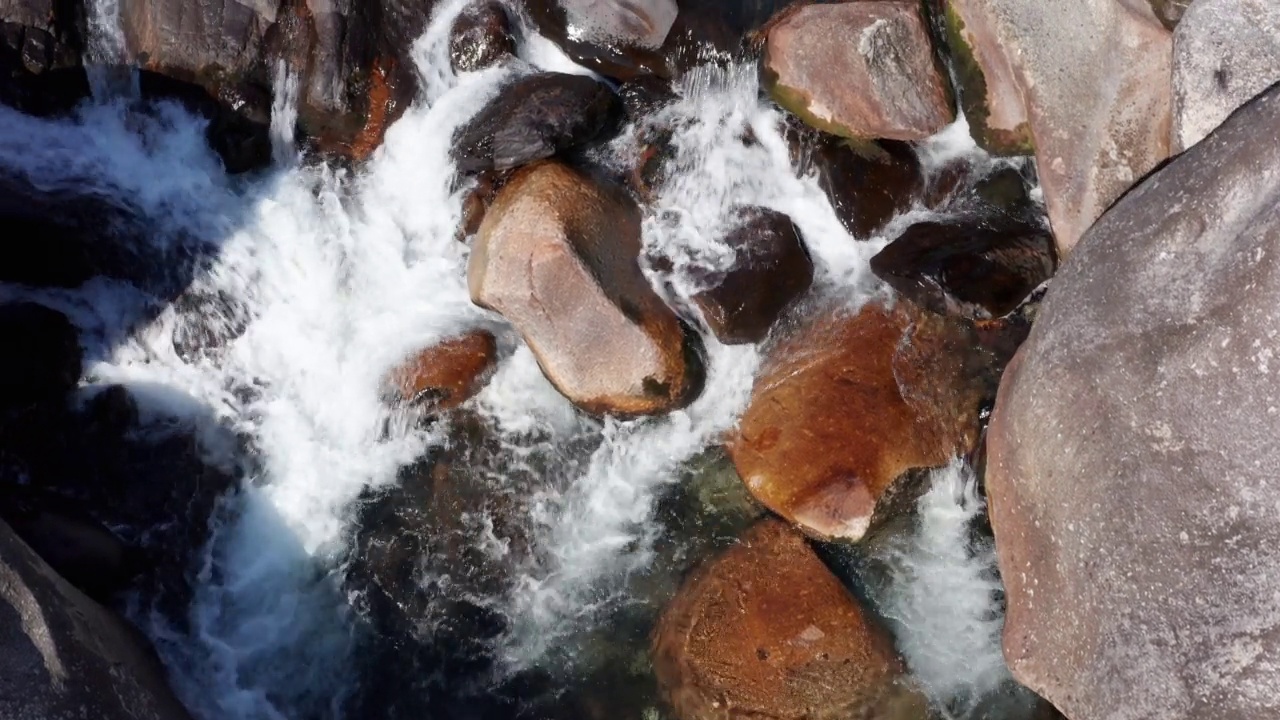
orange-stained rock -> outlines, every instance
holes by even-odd
[[[459,406],[478,391],[496,362],[497,346],[494,336],[485,330],[475,330],[444,341],[420,351],[390,373],[388,381],[393,392],[401,400],[431,405],[435,409],[444,410]]]
[[[641,248],[639,208],[624,191],[557,162],[542,162],[517,171],[493,200],[474,242],[467,276],[473,302],[502,314],[523,336],[547,377],[566,397],[588,412],[633,415],[665,412],[691,401],[701,387],[700,343],[650,286],[637,263]]]
[[[994,388],[994,379],[986,353],[976,351],[977,341],[971,328],[958,321],[915,311],[904,303],[892,310],[873,304],[852,315],[841,308],[819,312],[769,346],[749,405],[727,447],[752,495],[776,513],[821,537],[861,538],[870,525],[878,501],[907,470],[939,466],[970,448],[978,437],[978,412]]]
[[[667,608],[654,633],[653,662],[660,687],[681,720],[718,720],[760,718],[779,720],[829,720],[870,717],[880,720],[915,720],[926,717],[924,700],[909,688],[896,682],[905,670],[888,634],[866,613],[855,598],[826,567],[797,531],[772,518],[754,525],[739,542],[693,573]]]

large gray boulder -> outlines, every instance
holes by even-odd
[[[1172,35],[1145,4],[1112,0],[946,0],[947,19],[972,129],[979,143],[1001,152],[1020,152],[1033,145],[1050,220],[1060,252],[1064,257],[1101,213],[1147,172],[1168,157],[1170,151]]]
[[[1280,445],[1280,359],[1275,350],[1280,312],[1280,87],[1274,87],[1123,198],[1090,229],[1054,281],[1029,339],[1005,376],[990,427],[987,483],[1000,567],[1009,594],[1003,651],[1016,678],[1057,705],[1071,720],[1259,720],[1280,717]]]
[[[167,686],[159,660],[137,630],[69,585],[15,535],[8,525],[0,521],[0,719],[19,720],[191,720],[189,715]]]
[[[1190,147],[1204,138],[1237,108],[1280,79],[1280,5],[1270,0],[1200,0],[1189,8],[1175,32],[1173,76],[1174,88],[1174,144],[1177,151]]]

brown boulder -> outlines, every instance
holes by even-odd
[[[833,4],[806,4],[786,12],[768,29],[763,59],[766,82],[774,100],[812,126],[846,138],[919,140],[934,134],[955,119],[948,84],[934,54],[922,3],[906,0],[885,0],[877,2],[849,2]]]
[[[447,410],[459,406],[479,391],[486,377],[496,364],[497,344],[493,334],[483,330],[475,330],[443,341],[419,352],[391,372],[388,383],[393,394],[398,400],[426,405],[438,410]]]
[[[524,337],[548,378],[573,402],[592,413],[646,414],[668,411],[695,397],[701,385],[700,348],[694,336],[650,287],[637,262],[641,247],[639,208],[623,191],[556,162],[543,162],[518,171],[503,188],[486,215],[473,246],[468,275],[472,301],[502,314]]]
[[[845,228],[857,239],[868,239],[880,232],[895,216],[907,210],[923,195],[925,188],[924,174],[917,157],[909,145],[892,141],[883,143],[857,142],[805,129],[793,129],[791,133],[793,159],[800,174],[816,173],[819,184]]]
[[[998,141],[996,149],[1021,151],[1021,119],[1016,110],[1016,97],[1024,98],[1041,184],[1060,255],[1066,256],[1079,238],[1109,205],[1170,154],[1172,113],[1171,88],[1172,36],[1149,9],[1111,0],[1080,0],[1076,2],[1044,2],[1040,0],[946,0],[952,32],[952,43],[963,62],[961,75],[970,98],[989,98],[985,120],[976,112],[975,137],[979,142]],[[991,135],[995,131],[1011,133],[1005,138]],[[1007,139],[1014,147],[1000,147]]]
[[[504,7],[496,0],[476,0],[463,9],[454,21],[450,36],[450,61],[455,72],[468,72],[480,70],[496,65],[515,54],[516,46],[510,20]]]
[[[767,508],[820,537],[861,538],[870,526],[879,500],[908,470],[940,466],[972,446],[978,435],[978,411],[991,390],[990,372],[981,355],[972,352],[978,341],[958,322],[935,316],[913,316],[907,309],[868,305],[853,315],[841,308],[820,312],[772,343],[757,377],[750,403],[727,447],[749,490]]]
[[[912,225],[871,260],[871,270],[914,304],[936,313],[955,315],[972,319],[987,319],[1009,314],[1038,286],[1052,276],[1057,264],[1052,235],[1040,225],[1001,218],[962,218],[945,222],[929,221]]]
[[[734,545],[694,573],[665,611],[655,631],[653,663],[660,686],[681,720],[706,720],[732,718],[773,718],[777,720],[833,720],[857,717],[911,720],[925,716],[925,701],[898,681],[905,669],[889,638],[810,548],[800,534],[775,519],[759,522]]]
[[[753,343],[763,340],[782,312],[809,288],[814,276],[813,264],[798,230],[787,215],[763,208],[753,207],[739,210],[736,224],[723,241],[736,252],[734,266],[711,287],[692,298],[702,311],[704,318],[717,337],[726,344]]]

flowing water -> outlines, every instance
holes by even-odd
[[[3,297],[31,296],[67,312],[85,333],[87,390],[117,382],[130,387],[147,416],[182,418],[199,432],[207,460],[241,474],[240,488],[221,500],[195,564],[189,611],[180,619],[140,602],[136,617],[154,637],[184,699],[206,720],[356,717],[363,685],[387,669],[361,666],[370,641],[369,588],[351,580],[361,563],[362,511],[399,488],[416,460],[457,445],[454,425],[430,422],[380,401],[383,378],[396,363],[416,350],[469,328],[488,327],[500,337],[504,356],[497,375],[469,407],[496,443],[490,476],[493,492],[521,492],[510,534],[484,514],[468,515],[471,544],[487,558],[508,563],[502,580],[469,601],[498,619],[484,675],[495,682],[538,668],[557,678],[572,676],[601,629],[647,600],[638,590],[664,561],[669,528],[658,516],[660,504],[743,411],[759,359],[754,346],[722,346],[704,331],[709,373],[704,393],[690,407],[661,418],[599,421],[578,414],[545,380],[530,353],[500,319],[470,304],[465,278],[468,247],[454,239],[462,205],[448,156],[450,136],[512,76],[537,67],[578,71],[550,43],[527,31],[517,66],[457,77],[448,69],[447,29],[461,2],[444,5],[414,50],[422,81],[421,99],[393,127],[367,166],[356,174],[304,161],[292,150],[297,80],[284,66],[276,74],[273,169],[251,178],[228,178],[205,144],[202,121],[169,104],[143,109],[105,85],[71,120],[35,120],[0,107],[0,166],[43,190],[92,194],[146,220],[142,242],[154,258],[187,258],[194,270],[180,302],[167,302],[155,285],[98,279],[75,291],[30,292],[0,287]],[[697,319],[687,298],[699,289],[694,268],[723,268],[733,257],[717,238],[735,204],[760,204],[791,214],[814,256],[818,288],[855,306],[885,292],[866,265],[885,240],[852,241],[812,178],[795,178],[778,110],[761,100],[753,65],[695,70],[680,83],[677,100],[648,121],[675,128],[673,168],[644,221],[645,256],[672,260],[645,273],[673,306]],[[912,670],[939,702],[967,704],[1008,680],[998,655],[999,599],[988,546],[970,539],[965,528],[983,510],[971,477],[957,466],[940,475],[921,507],[921,529],[891,555],[899,580],[885,602]],[[96,61],[107,63],[125,57],[110,2],[95,5]],[[415,575],[421,592],[458,593],[458,577]],[[626,156],[630,129],[598,158],[607,164]],[[406,641],[430,644],[437,629],[428,625]],[[943,137],[935,152],[974,152]],[[614,708],[626,717],[639,716],[640,708]]]

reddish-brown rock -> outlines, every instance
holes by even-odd
[[[476,393],[496,363],[497,345],[494,336],[485,330],[475,330],[443,341],[417,353],[392,371],[388,378],[390,388],[397,399],[430,406],[435,409],[446,410],[459,406]]]
[[[516,48],[510,20],[504,7],[496,0],[476,0],[463,9],[454,21],[450,36],[450,61],[455,72],[468,72],[481,70],[496,65],[505,59],[514,56]]]
[[[949,87],[935,56],[921,2],[910,0],[882,0],[874,2],[853,2],[803,5],[787,11],[770,26],[765,42],[763,63],[770,92],[779,104],[816,128],[844,137],[866,139],[918,140],[931,136],[954,119]]]
[[[905,671],[890,639],[816,555],[798,532],[771,518],[754,526],[733,546],[693,573],[665,612],[655,632],[653,660],[660,687],[681,720],[715,720],[761,718],[780,720],[831,720],[868,717],[887,720],[911,720],[925,716],[925,704],[918,694],[895,682]]]
[[[701,385],[700,347],[696,338],[654,292],[637,264],[641,246],[639,209],[625,192],[556,162],[543,162],[519,170],[505,185],[489,208],[473,246],[468,277],[473,302],[501,313],[520,332],[536,356],[544,372],[562,393],[582,408],[594,413],[646,414],[667,411],[693,399]]]
[[[749,404],[727,446],[742,478],[755,497],[770,510],[820,536],[859,539],[869,529],[878,501],[907,470],[944,465],[955,454],[962,454],[977,440],[977,415],[990,387],[990,375],[979,354],[970,354],[977,341],[962,325],[939,316],[912,315],[904,305],[892,310],[870,304],[855,314],[840,308],[819,312],[769,346]]]
[[[710,328],[721,341],[727,344],[754,343],[763,340],[777,319],[788,306],[808,289],[813,279],[813,265],[798,230],[787,215],[763,208],[752,207],[739,211],[736,225],[725,238],[724,243],[736,252],[734,266],[711,287],[693,297]]]

